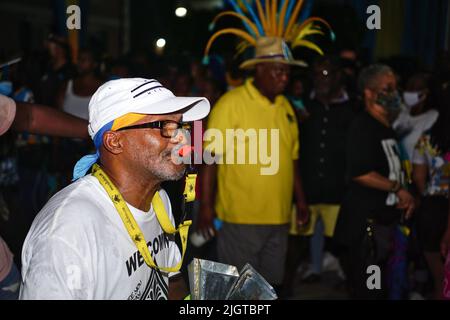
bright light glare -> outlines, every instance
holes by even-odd
[[[175,15],[178,17],[185,17],[187,13],[187,9],[183,7],[178,7],[175,11]]]
[[[165,47],[166,44],[166,40],[163,38],[161,38],[156,41],[156,45],[158,48],[162,48]]]

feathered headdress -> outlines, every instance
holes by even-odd
[[[304,2],[303,0],[280,0],[279,5],[277,0],[265,0],[264,7],[261,0],[255,0],[256,8],[250,4],[248,0],[239,0],[244,9],[234,0],[228,0],[235,11],[226,11],[222,12],[216,16],[210,26],[211,31],[219,19],[226,16],[232,16],[240,19],[244,26],[245,30],[234,28],[226,28],[215,32],[210,38],[206,46],[204,54],[204,62],[208,63],[208,53],[214,41],[219,37],[225,34],[232,34],[238,36],[243,40],[237,46],[237,55],[241,54],[248,48],[252,46],[256,48],[255,58],[244,62],[240,68],[247,68],[252,66],[259,62],[278,60],[284,63],[306,65],[300,61],[294,60],[287,44],[290,44],[291,48],[295,48],[299,46],[303,46],[313,50],[323,55],[321,48],[306,38],[311,35],[317,34],[324,35],[323,27],[327,28],[331,35],[331,37],[334,41],[334,35],[329,24],[324,20],[318,17],[311,17],[300,23],[297,21]]]

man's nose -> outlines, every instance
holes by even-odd
[[[188,130],[178,129],[176,133],[172,139],[171,137],[171,142],[175,144],[187,144],[190,140],[190,133]]]
[[[280,81],[284,82],[288,82],[289,80],[289,73],[282,73],[280,76]]]

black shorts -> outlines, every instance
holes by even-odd
[[[443,196],[428,196],[422,198],[422,202],[418,212],[417,223],[417,230],[420,244],[424,251],[431,252],[439,252],[440,243],[447,227],[448,211],[449,199]]]

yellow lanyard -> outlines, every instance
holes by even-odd
[[[147,265],[153,268],[168,272],[175,272],[180,270],[184,257],[186,251],[189,226],[192,224],[192,220],[183,221],[176,230],[167,213],[161,198],[157,191],[152,200],[152,205],[158,220],[158,221],[165,233],[170,234],[175,234],[178,232],[180,235],[182,247],[182,255],[181,259],[177,265],[173,267],[161,267],[157,266],[152,258],[143,234],[128,207],[125,201],[117,188],[98,164],[93,164],[92,175],[97,178],[108,194],[120,216],[131,238],[135,244]],[[187,178],[190,182],[186,182],[185,199],[195,199],[195,174]],[[188,189],[188,184],[191,186]],[[192,198],[192,191],[194,194]]]

